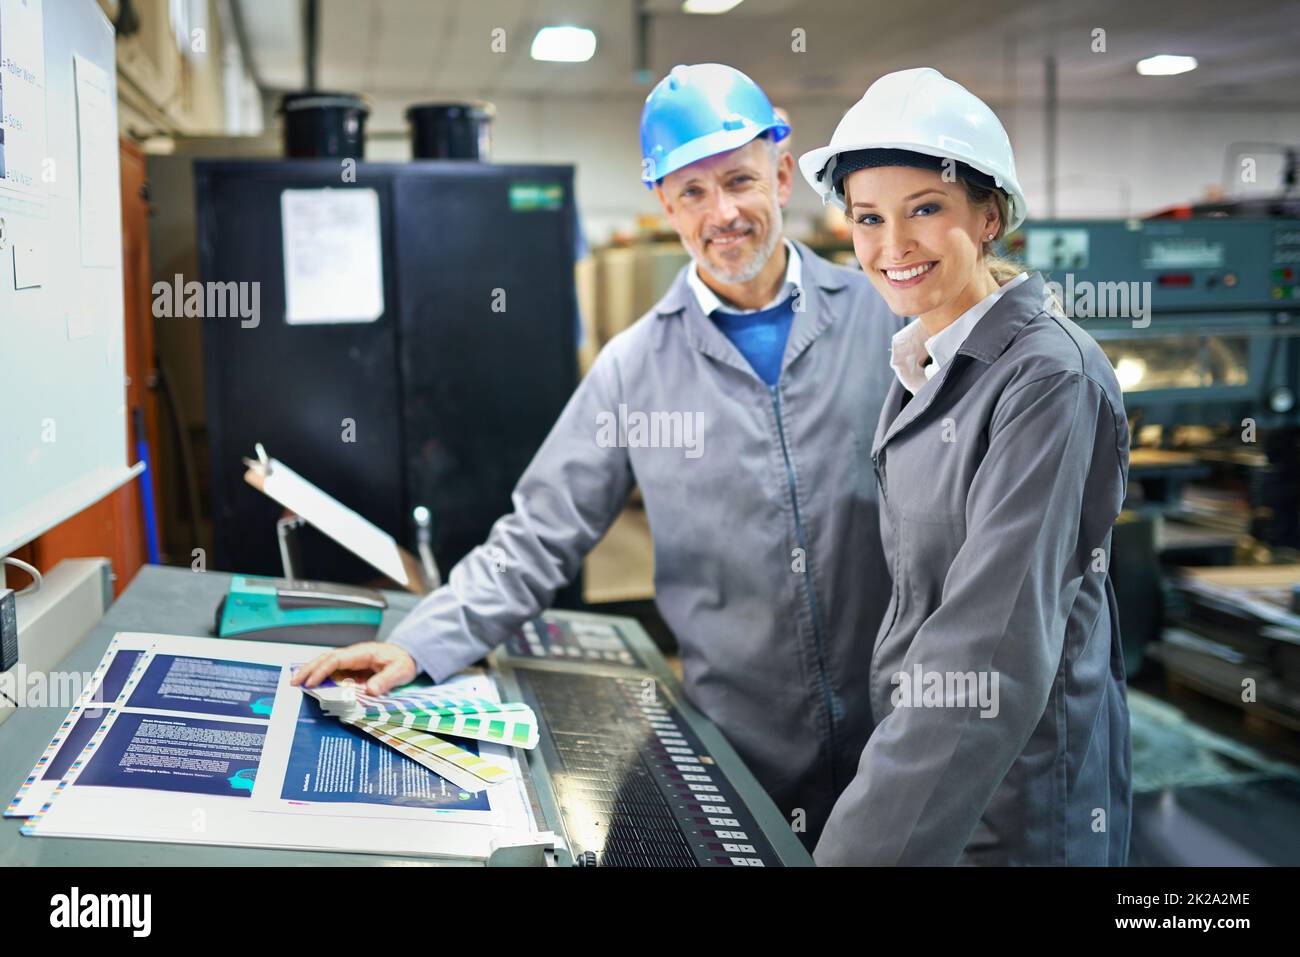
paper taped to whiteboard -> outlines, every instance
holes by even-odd
[[[13,245],[14,271],[14,290],[20,290],[39,287],[45,285],[48,265],[44,240],[31,236],[20,236],[15,238]]]
[[[117,169],[117,132],[113,109],[111,81],[106,71],[81,55],[74,55],[77,112],[80,212],[81,222],[81,259],[84,266],[112,268],[117,265],[120,258],[120,232]]]

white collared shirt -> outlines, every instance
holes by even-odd
[[[743,309],[725,302],[700,278],[698,265],[693,261],[687,275],[687,282],[703,312],[707,316],[716,310],[736,314],[740,314],[761,311],[757,309]],[[762,309],[769,309],[783,302],[802,286],[802,274],[801,261],[798,251],[790,240],[785,239],[784,243],[788,253],[785,280],[777,296]]]
[[[980,319],[991,309],[1001,296],[1027,279],[1028,273],[1022,272],[963,313],[952,323],[933,336],[925,338],[925,328],[919,318],[915,318],[892,337],[890,364],[903,386],[914,395],[947,364],[951,362]],[[928,365],[924,364],[927,354],[931,360]]]

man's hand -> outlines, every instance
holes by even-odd
[[[323,653],[299,669],[291,678],[291,684],[314,687],[336,671],[372,671],[372,676],[365,682],[366,693],[373,695],[382,695],[392,688],[411,681],[420,670],[411,655],[401,647],[387,642],[368,641]]]

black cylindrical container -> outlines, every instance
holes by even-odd
[[[369,109],[364,99],[358,95],[320,91],[306,91],[282,96],[280,111],[283,116],[283,131],[285,155],[290,158],[364,158],[364,128]]]
[[[411,128],[413,159],[463,159],[487,161],[490,153],[490,126],[496,110],[492,104],[466,102],[462,103],[435,103],[412,105],[405,113]]]

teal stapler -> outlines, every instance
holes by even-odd
[[[233,576],[227,593],[216,609],[215,631],[220,637],[340,646],[376,638],[387,602],[379,591],[352,586],[310,581]]]

